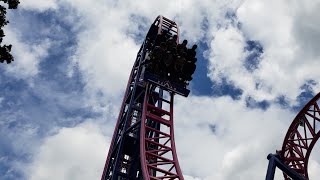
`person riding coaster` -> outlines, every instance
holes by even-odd
[[[180,84],[181,83],[188,84],[188,81],[192,81],[192,76],[195,71],[197,58],[195,58],[197,45],[193,45],[190,49],[187,46],[188,41],[184,40],[181,44],[177,44],[177,36],[175,35],[170,37],[166,37],[166,33],[161,33],[157,39],[162,41],[159,44],[155,46],[153,50],[146,54],[146,58],[145,62],[149,62],[147,68],[153,73],[161,77],[161,78],[169,80]]]

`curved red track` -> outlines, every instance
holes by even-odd
[[[174,93],[168,92],[169,96],[166,100],[164,97],[154,96],[149,91],[145,95],[141,125],[140,140],[140,152],[141,166],[143,174],[144,179],[152,179],[156,180],[169,179],[177,179],[184,180],[179,164],[176,152],[174,137],[173,118],[173,105]],[[151,99],[157,100],[157,107],[153,104]],[[152,88],[152,85],[148,84],[147,87]],[[166,109],[162,107],[167,107]],[[159,107],[159,103],[161,104]]]
[[[320,136],[320,110],[319,106],[320,102],[320,92],[313,99],[308,102],[305,106],[298,114],[293,121],[289,128],[284,140],[281,152],[280,154],[282,158],[284,163],[286,164],[298,173],[308,179],[308,163],[311,152],[315,144]],[[285,179],[289,180],[289,178],[285,173],[284,175]]]

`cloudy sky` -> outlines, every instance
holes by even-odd
[[[189,44],[198,44],[197,56],[198,60],[194,80],[190,85],[191,93],[188,98],[176,97],[175,110],[175,132],[177,149],[180,165],[186,180],[205,180],[264,179],[267,167],[266,155],[281,148],[283,139],[289,125],[302,106],[320,90],[320,0],[186,0],[168,1],[141,0],[137,1],[127,0],[23,0],[17,10],[11,10],[8,15],[10,23],[5,29],[6,36],[4,41],[13,45],[12,52],[16,60],[10,65],[0,63],[0,179],[7,180],[25,179],[36,180],[93,180],[101,177],[111,138],[130,71],[140,46],[150,25],[158,15],[162,15],[178,23],[181,33],[180,39],[188,39]],[[310,179],[320,176],[319,156],[313,153],[310,165]],[[281,173],[276,177],[281,180]]]

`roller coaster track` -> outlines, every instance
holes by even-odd
[[[320,100],[320,93],[319,93],[311,99],[297,115],[292,122],[287,132],[283,142],[282,149],[275,154],[269,154],[267,158],[268,158],[269,162],[268,168],[266,176],[266,180],[273,180],[274,178],[276,167],[278,167],[283,173],[284,179],[289,180],[293,179],[296,180],[305,180],[309,179],[308,172],[308,164],[311,152],[315,144],[320,136],[320,110],[319,106]]]
[[[132,180],[140,179],[169,180],[178,179],[183,180],[177,157],[174,140],[173,117],[173,102],[175,94],[179,94],[187,97],[190,91],[185,88],[146,72],[146,67],[144,63],[146,54],[152,47],[158,36],[165,30],[169,32],[172,36],[176,34],[179,38],[179,30],[176,23],[159,15],[151,26],[145,39],[139,51],[130,75],[122,104],[116,125],[113,135],[101,180]]]
[[[169,96],[168,99],[164,99],[159,96],[154,96],[147,92],[145,98],[143,110],[143,114],[141,123],[140,146],[140,153],[141,161],[142,165],[143,175],[145,179],[152,179],[156,180],[165,179],[183,179],[181,171],[179,165],[175,148],[174,138],[173,119],[173,100],[174,98],[173,93],[168,92]],[[157,103],[157,107],[152,103],[156,101]],[[167,107],[167,110],[161,107]],[[165,102],[166,106],[163,106]]]
[[[292,169],[302,176],[308,179],[308,164],[310,155],[315,144],[320,136],[320,110],[319,106],[320,100],[320,93],[319,93],[305,105],[305,106],[298,114],[293,121],[288,130],[284,140],[280,154],[282,161]],[[288,180],[289,178],[284,172],[284,178]]]

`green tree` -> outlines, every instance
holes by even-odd
[[[7,63],[8,64],[15,60],[14,59],[10,52],[11,52],[12,45],[1,45],[4,36],[5,36],[4,32],[2,28],[10,22],[6,19],[6,16],[7,10],[4,6],[0,5],[0,61],[2,64],[5,60]],[[7,4],[8,4],[8,9],[17,9],[19,2],[20,4],[19,0],[0,0]]]

